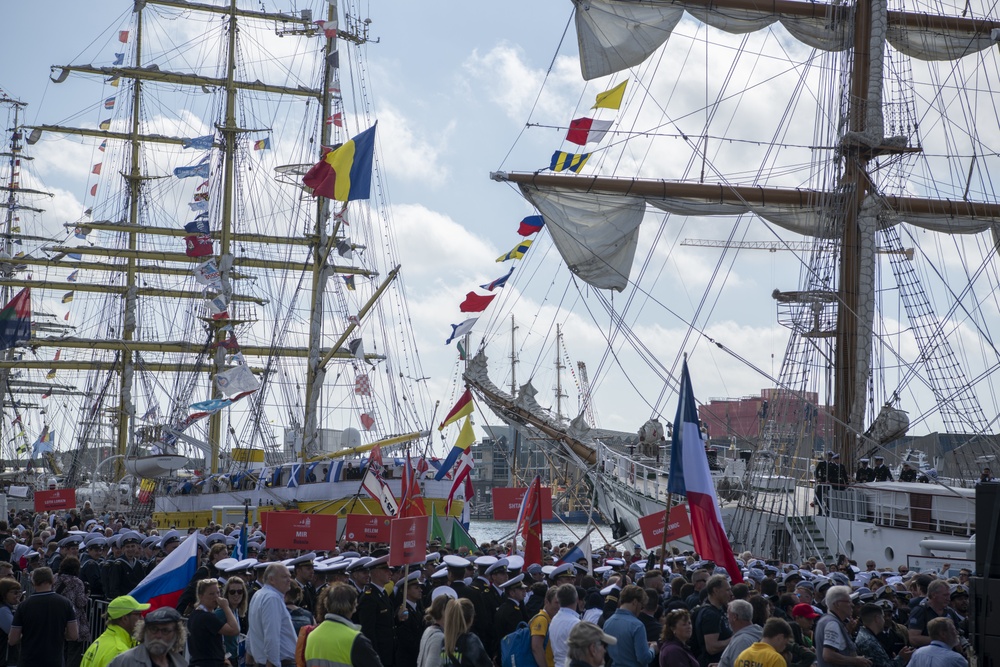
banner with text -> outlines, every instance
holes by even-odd
[[[526,492],[528,488],[505,487],[493,488],[492,494],[493,514],[495,520],[506,521],[516,521]],[[541,487],[542,497],[542,521],[553,519],[552,504],[552,492],[550,487]]]
[[[343,538],[349,540],[361,542],[390,542],[390,517],[382,515],[377,516],[364,514],[348,514],[347,518]]]
[[[427,541],[429,526],[429,517],[425,515],[391,520],[389,547],[389,567],[396,567],[423,562],[426,558]]]
[[[261,524],[261,530],[267,535],[269,534],[268,530],[271,519],[275,519],[276,523],[283,521],[288,517],[300,514],[297,510],[270,510],[268,511],[259,512],[259,520]]]
[[[309,514],[282,512],[270,518],[266,535],[266,544],[269,549],[296,549],[306,551],[333,550],[337,545],[337,515]]]
[[[56,489],[54,490],[36,490],[34,493],[34,508],[36,512],[40,512],[64,509],[76,508],[76,494],[75,489]]]
[[[665,510],[639,518],[639,524],[646,550],[661,547],[663,543],[664,520]],[[692,532],[686,504],[680,504],[671,509],[669,525],[666,539],[667,543],[692,534]]]

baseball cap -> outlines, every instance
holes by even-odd
[[[821,614],[817,613],[812,605],[801,603],[794,606],[792,610],[792,617],[804,617],[810,619],[820,618]]]
[[[608,645],[614,645],[618,642],[616,638],[603,632],[599,626],[589,622],[582,621],[573,626],[568,638],[567,643],[570,648],[585,649],[598,642],[601,642]]]
[[[112,600],[107,607],[107,612],[110,619],[118,619],[131,613],[137,611],[147,611],[152,605],[140,603],[131,596],[126,595],[118,597]]]

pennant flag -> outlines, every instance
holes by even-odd
[[[46,425],[41,433],[32,446],[32,459],[36,458],[41,454],[51,452],[53,451],[53,437],[48,425]]]
[[[57,349],[57,351],[54,356],[53,360],[56,361],[58,361],[60,359],[61,355],[61,349]]]
[[[96,196],[98,188],[98,184],[93,184],[90,190],[90,195],[92,196]]]
[[[446,340],[445,345],[449,344],[457,338],[461,338],[470,333],[473,327],[478,320],[478,318],[471,318],[459,324],[451,324],[452,332],[448,339]]]
[[[213,242],[210,236],[204,235],[191,235],[184,237],[185,245],[185,252],[188,257],[199,257],[213,254],[214,249]]]
[[[22,423],[22,416],[20,415],[16,415],[16,417],[12,420],[11,425],[12,426],[16,425],[17,424]]]
[[[606,121],[596,120],[589,118],[579,118],[571,121],[566,140],[582,146],[588,143],[598,143],[602,140],[613,125],[613,121]]]
[[[668,486],[668,493],[686,497],[690,508],[692,532],[695,549],[703,559],[711,560],[725,568],[734,583],[741,583],[743,579],[724,529],[722,518],[699,426],[699,419],[686,359],[683,364],[678,406],[674,423]]]
[[[367,413],[362,413],[360,419],[363,426],[366,431],[371,429],[374,426],[375,422],[374,418]]]
[[[109,130],[111,122],[111,118],[104,120],[99,124],[99,129],[104,130]]]
[[[0,311],[0,350],[12,348],[21,343],[29,342],[31,335],[31,313],[30,288],[24,288],[7,303]]]
[[[119,41],[122,43],[127,43],[128,41],[129,35],[129,31],[127,30],[122,30],[120,31],[119,32]]]
[[[459,355],[459,360],[463,362],[466,358],[466,351],[465,346],[463,341],[459,341],[456,345]]]
[[[264,139],[255,141],[253,147],[254,150],[267,150],[271,149],[269,137]]]
[[[64,316],[64,320],[68,321],[70,316],[70,314],[68,311]]]
[[[106,152],[107,140],[103,140],[101,144],[99,145],[98,150],[102,152]]]
[[[185,224],[184,229],[190,233],[200,235],[208,235],[210,232],[209,224],[207,216],[203,217],[199,216],[193,221]]]
[[[185,178],[194,177],[207,178],[210,173],[210,164],[206,162],[194,166],[178,167],[173,170],[173,175],[178,178]]]
[[[370,192],[376,128],[377,123],[336,149],[326,153],[318,164],[313,166],[303,178],[303,183],[308,187],[313,189],[313,194],[342,202],[370,198]]]
[[[191,535],[161,561],[129,594],[140,603],[149,604],[151,609],[163,607],[175,607],[182,593],[196,573],[198,567],[197,536]]]
[[[526,216],[519,224],[518,234],[522,236],[529,236],[541,230],[544,225],[544,218],[540,215]]]
[[[464,546],[471,552],[477,551],[479,547],[458,520],[453,520],[452,525],[452,529],[450,543],[452,549],[456,550]]]
[[[377,472],[381,475],[381,471],[384,467],[384,462],[380,445],[375,445],[369,453],[369,463],[377,467]]]
[[[260,386],[259,382],[253,374],[251,370],[246,365],[240,364],[221,372],[216,375],[216,383],[221,392],[230,398],[236,395],[257,390]]]
[[[400,503],[400,518],[407,518],[417,516],[426,516],[427,514],[421,493],[420,487],[415,475],[409,454],[405,461],[401,487],[402,495]]]
[[[447,426],[465,417],[472,415],[474,409],[474,405],[470,389],[466,389],[454,406],[445,417],[439,427],[440,432]]]
[[[453,447],[446,458],[442,463],[435,476],[435,480],[439,481],[445,477],[456,462],[462,453],[469,449],[474,441],[474,433],[471,423],[471,419],[467,417],[457,439]]]
[[[120,76],[114,76],[106,80],[106,81],[110,86],[115,87],[119,87],[120,81]]]
[[[69,303],[73,301],[74,297],[74,293],[75,292],[72,291],[65,293],[63,297],[62,298],[62,303]]]
[[[495,262],[499,263],[513,259],[521,259],[530,247],[533,240],[527,239],[522,241],[507,253],[497,258]]]
[[[114,108],[116,99],[114,96],[107,98],[104,102],[104,108],[109,110]]]
[[[617,86],[605,92],[598,94],[592,109],[605,108],[618,110],[620,108],[628,81],[627,79]]]
[[[461,312],[481,312],[485,310],[492,300],[496,298],[496,294],[486,295],[478,295],[474,292],[469,291],[466,296],[465,300],[460,305]]]
[[[560,151],[556,151],[553,155],[550,164],[550,170],[558,172],[568,170],[575,173],[579,173],[591,155],[591,153],[579,154],[568,153]]]
[[[430,530],[429,541],[432,542],[436,540],[441,544],[443,544],[447,542],[437,516],[435,503],[431,501]]]
[[[461,456],[454,476],[453,483],[447,498],[446,507],[446,513],[450,514],[452,503],[459,488],[465,486],[465,501],[467,505],[471,499],[474,492],[471,486],[471,472],[474,464],[470,450],[465,450]]]
[[[115,53],[115,58],[113,62],[113,66],[121,66],[124,62],[125,53]]]
[[[330,116],[326,120],[326,125],[333,125],[337,127],[343,127],[343,116],[342,112],[337,112]]]
[[[102,167],[102,163],[96,163],[92,168],[92,174],[99,175],[101,174]]]
[[[355,276],[350,275],[348,276],[344,276],[345,285],[347,290],[351,291],[355,291]]]
[[[205,150],[211,149],[214,141],[214,135],[207,135],[193,138],[182,138],[182,148],[186,149],[191,148]]]
[[[480,288],[490,291],[504,287],[507,281],[513,273],[514,267],[511,267],[510,271],[505,275],[487,284],[480,285]]]
[[[53,379],[55,378],[57,374],[57,370],[56,369],[52,369],[46,375],[47,379]]]
[[[247,546],[247,528],[244,524],[240,529],[232,552],[230,557],[239,561],[247,558],[248,547]]]
[[[542,555],[541,550],[542,532],[541,483],[540,476],[536,476],[526,494],[518,516],[515,532],[515,536],[522,535],[524,542],[524,561],[525,566],[542,563]]]
[[[354,357],[360,360],[364,360],[365,358],[363,343],[361,338],[350,341],[348,344],[348,349]]]
[[[362,481],[362,488],[374,499],[378,500],[383,511],[386,516],[394,517],[398,515],[399,508],[393,495],[389,488],[376,472],[373,465],[369,465]]]

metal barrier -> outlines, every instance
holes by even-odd
[[[106,630],[107,620],[106,612],[110,601],[91,597],[89,600],[87,607],[88,622],[91,632],[91,637],[94,641]]]

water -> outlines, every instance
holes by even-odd
[[[498,541],[510,539],[515,528],[515,521],[478,520],[474,519],[470,524],[470,534],[479,543],[496,540]],[[562,543],[575,543],[585,535],[588,528],[585,524],[544,523],[542,531],[542,541],[550,540],[555,547]],[[600,548],[607,542],[612,542],[610,526],[602,525],[597,527],[591,535],[591,543],[594,549]]]

